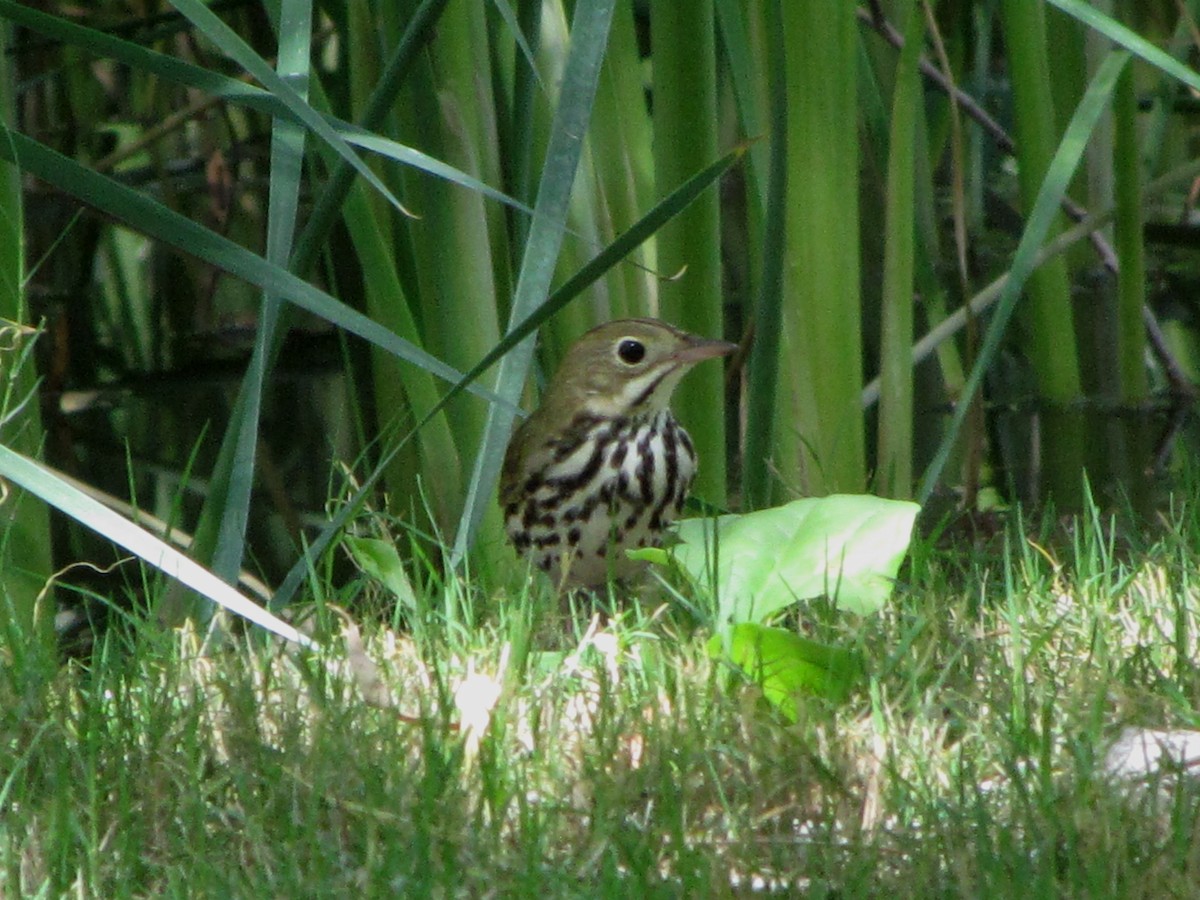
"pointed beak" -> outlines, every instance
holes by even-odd
[[[728,355],[737,349],[739,345],[722,340],[693,337],[689,337],[687,345],[673,355],[678,361],[688,364],[694,364],[704,360]]]

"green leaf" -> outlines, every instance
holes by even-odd
[[[1052,5],[1103,35],[1151,65],[1182,82],[1194,91],[1200,91],[1200,73],[1175,59],[1171,55],[1111,17],[1104,14],[1093,6],[1081,0],[1048,0]]]
[[[415,592],[404,568],[400,557],[393,543],[382,539],[346,536],[345,543],[356,563],[365,574],[382,584],[400,603],[404,608],[412,612],[418,611],[418,604]]]
[[[778,507],[742,515],[727,515],[712,519],[688,519],[677,526],[681,544],[672,549],[672,558],[694,581],[711,586],[719,600],[719,624],[760,623],[796,601],[826,595],[834,599],[839,608],[863,615],[878,611],[890,595],[898,568],[908,547],[918,504],[864,495],[834,495],[829,497],[798,500]]]
[[[802,695],[818,696],[837,703],[843,703],[863,675],[864,665],[860,655],[852,651],[815,642],[783,629],[746,623],[734,626],[729,639],[728,658],[762,689],[764,698],[791,722],[797,719],[797,702]],[[721,656],[722,642],[721,636],[714,636],[709,645],[710,653]]]

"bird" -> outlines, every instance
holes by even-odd
[[[609,321],[588,331],[571,346],[548,385],[537,409],[515,429],[507,448],[501,472],[499,493],[507,534],[517,553],[548,574],[561,590],[602,588],[610,579],[626,579],[643,566],[625,555],[625,549],[661,546],[666,529],[682,511],[698,465],[692,439],[671,413],[670,398],[683,376],[698,363],[732,353],[737,344],[695,336],[655,318],[634,318]]]

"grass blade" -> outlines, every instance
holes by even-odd
[[[1164,51],[1111,17],[1105,15],[1081,0],[1048,0],[1049,3],[1103,35],[1142,60],[1184,83],[1195,91],[1200,91],[1200,73],[1176,60]]]
[[[232,457],[217,544],[212,565],[215,573],[231,581],[241,567],[252,491],[263,392],[272,362],[283,299],[268,288],[264,292],[252,356],[242,387],[241,414],[230,423],[237,428],[236,448]],[[272,127],[271,160],[266,251],[267,262],[286,269],[292,254],[304,160],[305,130],[293,122],[275,119]],[[310,61],[312,18],[311,0],[282,0],[278,28],[279,39],[278,76],[296,88],[299,98],[307,102]]]

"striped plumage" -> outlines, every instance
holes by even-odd
[[[585,334],[570,350],[549,385],[540,406],[514,433],[505,457],[500,494],[508,534],[516,549],[565,587],[594,587],[636,571],[637,565],[625,556],[623,549],[659,545],[665,527],[681,512],[697,468],[693,443],[668,409],[671,395],[683,374],[699,361],[729,353],[736,345],[695,337],[654,319],[625,319],[604,324]]]

